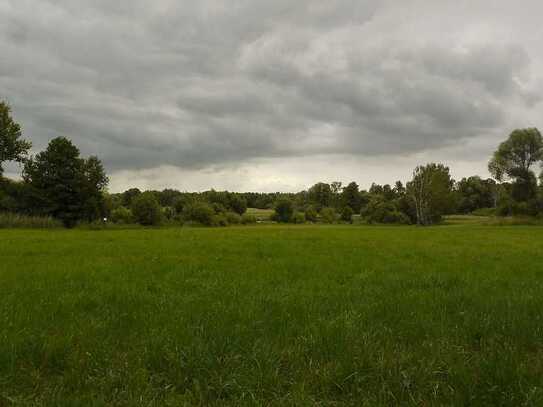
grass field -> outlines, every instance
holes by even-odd
[[[33,405],[72,406],[284,405],[423,406],[440,405],[543,406],[543,228],[467,225],[431,227],[267,226],[214,229],[193,228],[98,231],[72,231],[0,230],[0,406]]]

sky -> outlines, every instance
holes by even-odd
[[[543,127],[543,2],[534,0],[452,0],[153,0],[112,1],[108,0],[0,0],[0,98],[9,102],[26,138],[33,142],[33,154],[45,148],[50,139],[66,135],[80,148],[83,155],[98,155],[110,176],[110,190],[115,193],[131,187],[151,189],[263,191],[299,191],[319,181],[356,181],[365,189],[373,182],[386,183],[409,179],[415,165],[439,161],[449,166],[455,179],[476,174],[487,177],[487,163],[496,146],[518,127]],[[15,176],[20,169],[12,164],[7,170]]]

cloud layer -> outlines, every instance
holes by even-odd
[[[397,174],[389,168],[401,160],[411,165],[415,159],[426,161],[441,157],[452,159],[449,165],[482,170],[492,149],[514,126],[537,126],[542,117],[543,30],[537,17],[543,14],[542,3],[528,0],[520,7],[507,1],[454,2],[358,0],[316,1],[264,0],[136,1],[127,2],[59,0],[0,0],[0,98],[8,98],[28,137],[41,149],[54,135],[69,135],[87,154],[98,154],[112,174],[113,188],[122,189],[130,183],[154,187],[166,182],[183,189],[214,187],[234,187],[249,189],[289,188],[318,179],[334,179],[349,171]],[[303,161],[306,170],[292,168],[297,159]],[[351,178],[363,182],[371,176],[354,174]],[[381,163],[381,170],[375,170],[376,159]],[[480,165],[466,165],[479,160]]]

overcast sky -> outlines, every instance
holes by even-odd
[[[86,155],[99,155],[111,178],[110,189],[115,192],[132,186],[160,189],[171,186],[182,190],[227,189],[242,191],[296,191],[319,181],[356,181],[362,186],[408,179],[415,165],[432,161],[445,162],[457,178],[476,173],[487,177],[486,165],[492,150],[516,127],[543,127],[543,3],[539,0],[439,0],[152,0],[0,0],[0,99],[7,99],[36,152],[44,148],[51,138],[61,135],[71,138]]]

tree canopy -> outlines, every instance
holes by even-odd
[[[104,169],[100,161],[95,157],[81,159],[79,150],[71,141],[64,137],[59,137],[50,141],[46,150],[29,159],[25,164],[23,175],[24,181],[40,193],[44,199],[42,210],[44,214],[51,215],[63,221],[66,226],[74,226],[77,221],[85,219],[90,221],[99,218],[103,211],[103,193],[108,182]]]
[[[22,135],[21,126],[12,119],[10,106],[4,102],[0,102],[0,177],[3,173],[3,163],[9,161],[22,162],[26,156],[31,147],[31,142],[22,139]]]
[[[498,181],[502,181],[507,177],[513,179],[526,178],[533,164],[543,160],[543,140],[541,134],[537,128],[515,129],[510,135],[507,140],[501,143],[489,163],[488,167],[489,171]]]

